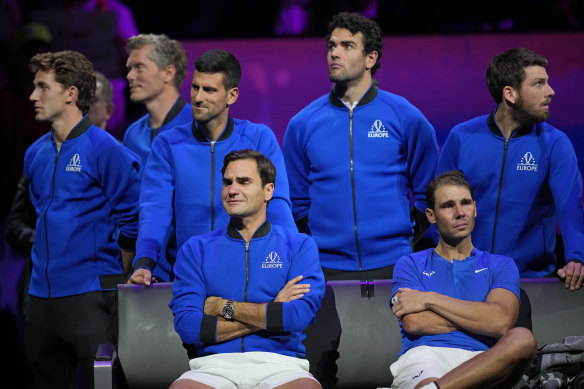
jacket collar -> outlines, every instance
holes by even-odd
[[[378,90],[377,86],[372,85],[369,89],[363,96],[358,103],[357,107],[370,103],[378,94]],[[329,95],[329,101],[335,106],[341,108],[347,108],[347,107],[336,94],[333,87]]]
[[[217,141],[221,141],[226,139],[230,137],[233,132],[234,128],[234,124],[233,120],[229,115],[228,120],[225,128]],[[192,120],[192,131],[193,135],[198,141],[203,142],[209,142],[209,140],[202,135],[199,131],[196,124],[196,120]]]
[[[501,131],[496,122],[494,116],[495,116],[496,108],[488,117],[488,126],[490,131],[495,135],[501,137],[503,136]],[[515,131],[510,138],[517,138],[529,134],[532,130],[534,126],[524,126]]]
[[[267,218],[264,223],[254,232],[252,239],[260,238],[266,236],[270,232],[271,228],[271,224]],[[234,239],[243,240],[243,238],[237,229],[235,228],[230,219],[230,221],[227,227],[227,235]]]
[[[65,140],[71,140],[76,138],[80,136],[88,130],[92,125],[88,117],[88,115],[85,115],[81,121],[72,129]],[[54,140],[54,136],[53,134],[53,138]]]

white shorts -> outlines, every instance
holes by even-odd
[[[220,389],[270,389],[297,379],[304,378],[316,380],[309,372],[309,362],[305,359],[292,357],[270,352],[247,352],[245,353],[231,353],[217,354],[191,359],[189,363],[191,370],[181,375],[178,379],[190,379]]]
[[[392,388],[397,389],[412,389],[420,382],[425,379],[431,377],[435,377],[440,378],[450,371],[454,369],[468,360],[482,353],[484,351],[470,351],[458,348],[419,346],[409,350],[405,353],[395,362],[390,367],[391,372],[394,377]]]

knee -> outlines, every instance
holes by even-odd
[[[530,360],[534,358],[537,352],[537,343],[532,333],[529,329],[521,327],[516,327],[507,332],[504,337],[505,341],[511,345],[511,350],[518,360]]]

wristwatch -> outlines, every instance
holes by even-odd
[[[230,320],[233,318],[234,309],[232,300],[227,300],[227,301],[223,308],[222,309],[222,313],[224,318]]]

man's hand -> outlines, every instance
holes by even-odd
[[[214,316],[223,316],[223,308],[228,300],[219,297],[211,296],[205,300],[204,309],[204,314]]]
[[[310,284],[297,284],[303,279],[303,275],[299,275],[286,283],[286,284],[278,293],[274,301],[275,302],[289,302],[303,297],[306,293],[310,292]]]
[[[132,275],[127,282],[127,284],[143,284],[146,286],[150,286],[153,281],[155,283],[159,281],[154,277],[152,277],[150,269],[144,268],[138,268]]]
[[[572,261],[567,263],[564,267],[558,270],[557,273],[559,277],[565,280],[565,284],[566,288],[569,288],[574,291],[580,289],[584,281],[584,266],[580,262],[576,261]]]
[[[397,292],[392,299],[393,303],[392,311],[400,321],[402,317],[408,314],[420,312],[426,310],[426,294],[432,292],[423,292],[407,288],[399,288]],[[393,300],[397,297],[397,301]]]

